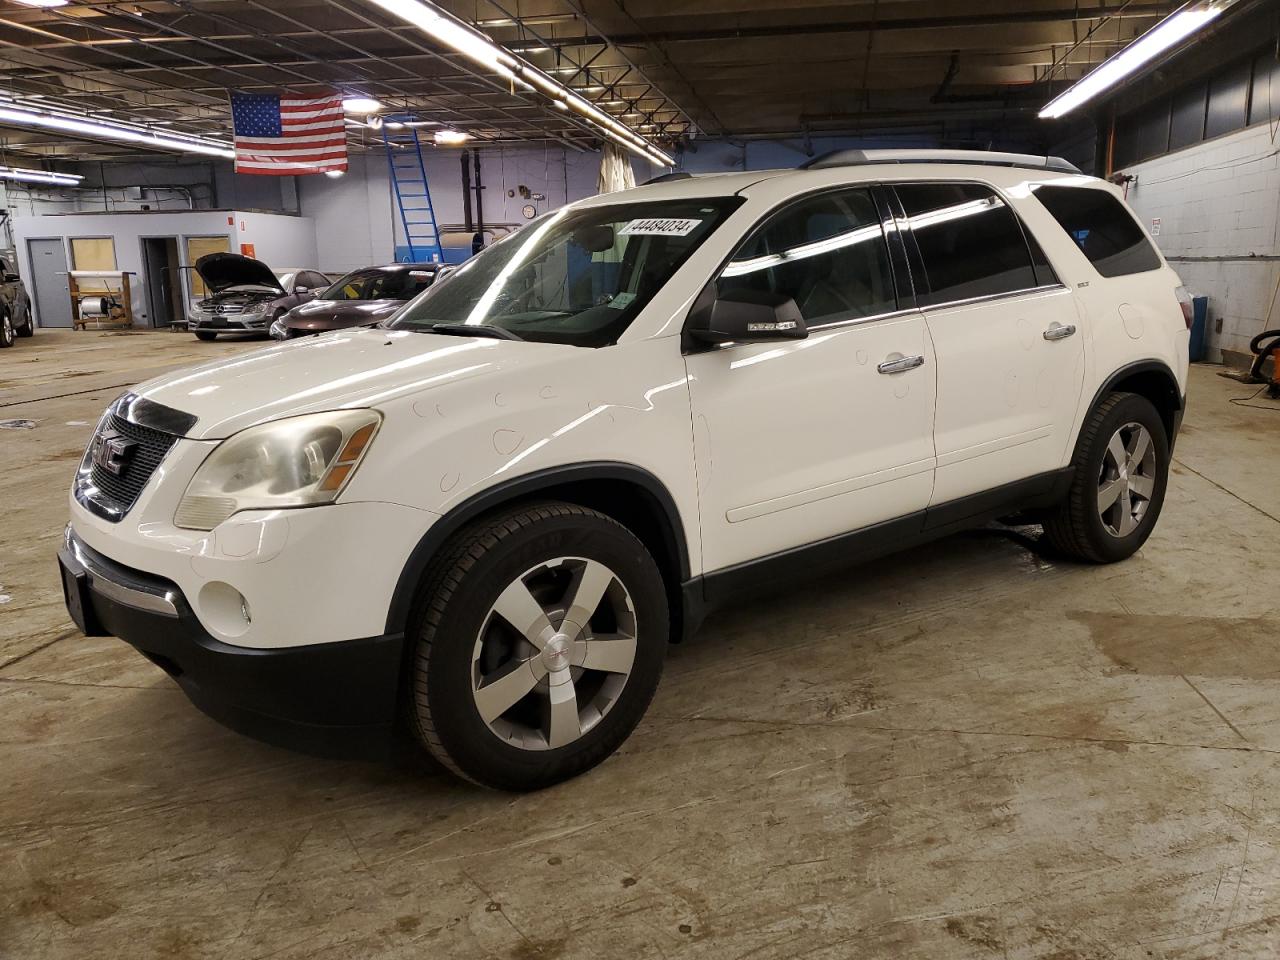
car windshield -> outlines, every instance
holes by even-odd
[[[320,299],[331,301],[350,301],[388,299],[393,300],[409,300],[423,291],[431,284],[434,274],[427,270],[371,268],[354,271],[337,281],[322,294]]]
[[[742,201],[734,196],[709,199],[636,202],[556,211],[533,222],[473,258],[407,306],[388,325],[396,329],[427,331],[438,323],[502,328],[517,339],[596,347],[613,344],[657,292],[692,253]]]

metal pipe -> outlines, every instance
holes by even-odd
[[[474,232],[471,191],[472,187],[470,171],[470,150],[462,150],[461,155],[462,192],[464,212],[464,227],[467,233]]]
[[[484,227],[483,198],[482,192],[484,188],[482,181],[480,150],[472,150],[474,169],[474,182],[477,232],[483,235]]]

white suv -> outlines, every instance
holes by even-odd
[[[335,753],[387,742],[399,716],[448,768],[483,785],[515,790],[541,787],[586,770],[613,752],[639,722],[656,689],[667,643],[689,635],[710,607],[783,580],[909,546],[1019,510],[1042,520],[1050,546],[1089,563],[1122,560],[1142,546],[1157,520],[1185,395],[1188,331],[1177,280],[1112,187],[1051,159],[985,154],[839,153],[797,170],[674,178],[565,206],[483,252],[382,325],[282,344],[158,378],[109,406],[75,478],[61,559],[68,607],[85,633],[120,636],[171,674],[201,708],[243,732]]]

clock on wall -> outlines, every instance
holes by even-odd
[[[525,204],[522,210],[523,215],[525,219],[533,219],[536,215],[537,211],[533,204]]]

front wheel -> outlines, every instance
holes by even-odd
[[[211,331],[197,330],[194,332],[197,339],[203,341],[211,341],[216,340],[217,334]]]
[[[411,726],[428,751],[456,774],[485,786],[514,791],[538,789],[580,774],[604,760],[630,735],[648,707],[660,678],[669,629],[666,591],[658,567],[642,543],[629,530],[603,514],[572,504],[549,502],[516,508],[477,522],[457,535],[435,560],[425,579],[422,606],[409,632],[415,647],[408,709]]]
[[[25,324],[17,329],[17,335],[21,337],[32,337],[34,334],[34,319],[29,302],[25,308]]]
[[[11,319],[7,313],[0,316],[0,348],[8,348],[14,345],[16,338],[15,331]]]
[[[1093,563],[1108,563],[1126,559],[1140,548],[1152,532],[1164,501],[1171,454],[1165,428],[1157,409],[1144,397],[1129,393],[1113,393],[1097,406],[1084,423],[1073,462],[1074,476],[1067,498],[1045,518],[1044,527],[1048,543],[1063,554]]]

